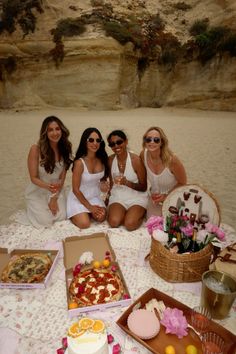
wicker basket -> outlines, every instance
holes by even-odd
[[[186,254],[176,254],[172,253],[159,242],[152,238],[151,248],[150,253],[149,260],[151,268],[157,273],[160,277],[169,282],[193,282],[201,280],[201,276],[205,271],[209,269],[209,265],[212,253],[213,253],[213,247],[210,243],[204,248],[196,253]]]

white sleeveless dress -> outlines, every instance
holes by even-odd
[[[58,204],[59,210],[55,216],[52,213],[48,206],[51,194],[48,190],[42,188],[30,182],[25,191],[25,196],[27,207],[27,217],[30,222],[33,226],[37,228],[46,227],[50,227],[56,221],[66,220],[66,198],[64,189],[62,189],[58,197]],[[60,162],[56,162],[54,170],[52,174],[47,173],[44,168],[45,167],[39,165],[38,169],[39,173],[39,178],[47,183],[52,183],[54,179],[58,179],[64,168],[64,161]]]
[[[144,164],[146,168],[147,174],[147,179],[150,186],[150,192],[153,193],[168,194],[170,190],[172,190],[177,183],[177,181],[174,175],[170,170],[168,167],[165,167],[163,171],[159,174],[154,174],[156,173],[152,172],[148,165],[147,160],[147,149],[145,149],[144,152]],[[162,213],[161,209],[162,209],[161,205],[154,205],[152,201],[151,197],[149,197],[147,212],[147,218],[151,216],[152,215],[161,215]]]
[[[89,173],[88,169],[84,160],[81,158],[84,168],[84,170],[81,177],[80,190],[91,205],[98,205],[102,207],[106,207],[101,197],[100,184],[99,186],[100,181],[104,176],[104,171],[96,173]],[[70,218],[75,215],[85,212],[90,214],[90,212],[78,199],[75,195],[71,189],[67,199],[67,217]]]
[[[120,185],[113,184],[109,201],[109,205],[114,203],[118,203],[122,205],[125,209],[129,209],[132,206],[137,205],[141,206],[146,209],[148,201],[148,196],[147,192],[137,191],[128,187],[124,185],[118,186]],[[125,177],[130,181],[134,183],[138,183],[138,177],[136,173],[133,168],[130,155],[128,152],[128,154],[124,174]],[[112,162],[111,171],[111,176],[114,173],[118,173],[119,169],[117,161],[117,157],[115,156]]]

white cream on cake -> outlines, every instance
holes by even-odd
[[[107,332],[105,331],[101,333],[91,333],[93,332],[86,331],[86,332],[78,337],[74,338],[69,336],[67,338],[68,347],[67,348],[68,354],[107,354],[109,353],[107,337]]]

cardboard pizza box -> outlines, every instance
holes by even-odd
[[[117,307],[122,306],[129,306],[131,302],[130,296],[125,280],[117,262],[116,261],[116,256],[114,250],[113,250],[108,237],[105,233],[99,232],[101,233],[94,233],[90,235],[82,236],[74,236],[68,237],[64,240],[63,244],[64,252],[64,260],[66,281],[67,293],[68,313],[69,317],[73,317],[78,315],[83,312],[102,310],[105,308]],[[115,265],[117,269],[116,273],[117,272],[123,284],[125,297],[117,301],[89,306],[80,307],[73,309],[69,309],[69,304],[70,300],[69,293],[69,287],[73,277],[73,269],[75,265],[79,263],[80,256],[85,252],[92,252],[94,260],[102,261],[105,257],[106,251],[110,251],[111,262],[111,266]],[[83,266],[83,270],[92,266],[90,265],[86,266]]]
[[[8,263],[11,258],[15,255],[21,255],[29,253],[38,253],[49,254],[52,260],[52,264],[50,269],[48,273],[44,279],[41,283],[9,283],[1,282],[1,279],[0,282],[0,288],[24,289],[36,289],[34,288],[42,289],[46,288],[47,285],[58,260],[59,256],[59,252],[58,250],[54,250],[24,249],[15,249],[9,253],[8,254],[8,249],[4,248],[0,248],[0,274],[1,276],[3,270]]]
[[[127,323],[128,318],[131,312],[140,308],[145,308],[145,304],[154,298],[158,301],[163,301],[166,307],[177,308],[182,311],[189,324],[190,322],[191,310],[188,306],[161,292],[156,289],[151,288],[141,296],[128,308],[116,322],[120,328],[153,353],[157,354],[161,354],[165,352],[165,347],[171,344],[175,347],[176,353],[185,353],[185,349],[188,345],[192,344],[196,346],[198,350],[198,354],[202,354],[202,348],[200,339],[192,335],[191,330],[188,331],[188,335],[179,340],[175,334],[165,334],[165,327],[161,325],[159,334],[153,338],[148,340],[144,340],[135,335],[134,333],[129,330]],[[215,322],[211,319],[207,330],[219,334],[225,341],[225,349],[224,354],[231,354],[235,353],[236,347],[236,336],[232,333]]]

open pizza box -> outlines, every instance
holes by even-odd
[[[34,288],[42,289],[46,288],[47,285],[58,260],[59,256],[59,251],[57,250],[25,249],[16,249],[8,253],[8,249],[4,248],[0,248],[0,277],[4,268],[5,268],[12,257],[18,255],[37,253],[49,255],[52,261],[52,264],[49,271],[43,281],[39,283],[16,283],[0,282],[0,288],[26,289],[36,289]]]
[[[75,236],[67,237],[64,241],[63,245],[64,249],[64,263],[66,271],[65,270],[66,279],[67,295],[68,311],[69,317],[73,317],[85,312],[102,310],[105,308],[110,308],[120,306],[130,306],[131,300],[129,292],[123,276],[118,264],[116,261],[116,257],[114,252],[110,244],[108,236],[104,233],[95,233],[90,235],[82,236]],[[117,301],[106,303],[89,306],[85,306],[72,309],[69,309],[70,297],[69,290],[70,284],[73,278],[73,269],[79,262],[80,256],[85,252],[92,252],[94,260],[100,261],[104,259],[106,252],[110,253],[111,262],[111,266],[115,265],[117,269],[116,274],[117,272],[123,284],[125,297]],[[91,264],[87,266],[83,266],[83,270],[87,268],[91,268]]]
[[[161,325],[159,333],[154,338],[147,340],[141,339],[129,330],[127,323],[128,318],[131,312],[140,308],[145,308],[145,306],[150,300],[155,299],[158,301],[163,301],[166,307],[175,308],[182,310],[184,315],[186,318],[188,323],[190,323],[191,310],[188,306],[161,292],[153,288],[151,288],[137,299],[122,315],[118,320],[117,323],[120,328],[153,353],[158,354],[164,354],[166,346],[171,345],[175,346],[176,353],[185,353],[185,348],[191,344],[197,347],[198,351],[198,354],[203,354],[200,339],[194,334],[190,328],[188,331],[188,335],[179,340],[175,334],[165,334],[165,327]],[[236,336],[215,322],[211,320],[208,327],[207,331],[214,332],[220,335],[225,341],[225,347],[224,354],[231,354],[236,353]]]

